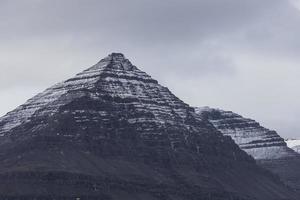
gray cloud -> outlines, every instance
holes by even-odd
[[[25,1],[11,0],[0,0],[0,70],[0,93],[2,97],[0,113],[4,113],[41,89],[67,78],[93,64],[112,51],[123,52],[136,65],[170,88],[178,96],[193,105],[208,105],[233,110],[257,119],[271,128],[279,130],[283,135],[300,137],[300,126],[294,124],[300,107],[296,91],[300,84],[296,74],[300,74],[298,53],[300,49],[298,37],[300,33],[300,10],[296,0],[248,0],[244,1],[234,0],[123,0],[29,0]],[[13,93],[18,94],[18,101],[9,101]],[[283,125],[279,126],[278,120],[283,120]]]

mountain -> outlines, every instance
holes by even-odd
[[[279,175],[282,180],[288,185],[296,190],[300,191],[300,173],[299,169],[300,165],[300,155],[290,148],[288,147],[283,138],[278,135],[277,132],[263,127],[257,122],[251,119],[245,118],[235,113],[228,111],[206,107],[195,108],[197,114],[201,115],[201,119],[207,120],[225,136],[230,136],[240,147],[242,149],[250,155],[253,156],[259,165]]]
[[[298,153],[300,153],[300,140],[298,139],[288,139],[284,141],[286,142],[288,147],[292,149]]]
[[[63,82],[57,84],[29,100],[0,119],[0,199],[96,199],[111,200],[118,199],[169,200],[174,199],[191,200],[196,199],[223,200],[296,200],[300,197],[286,186],[273,174],[257,166],[253,158],[239,148],[230,137],[223,136],[217,129],[205,120],[201,119],[194,109],[179,99],[144,72],[140,70],[120,53],[113,53],[90,68]]]

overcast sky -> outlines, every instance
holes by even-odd
[[[277,130],[284,137],[300,137],[300,90],[300,0],[118,0],[0,0],[0,115],[3,115],[37,93],[58,82],[68,78],[92,65],[111,52],[121,52],[137,66],[167,87],[181,99],[193,106],[209,106],[230,110],[255,119],[268,128]]]

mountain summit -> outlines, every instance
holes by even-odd
[[[165,87],[133,65],[121,53],[112,53],[92,67],[61,83],[57,84],[34,97],[0,119],[0,199],[7,199],[114,199],[169,199],[252,200],[256,199],[261,200],[298,199],[293,191],[282,184],[277,177],[256,165],[254,159],[239,148],[230,137],[224,136],[212,125],[195,113],[194,109],[176,97]]]

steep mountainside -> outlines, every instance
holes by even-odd
[[[298,199],[297,195],[291,190],[283,185],[277,177],[256,165],[253,159],[238,147],[230,137],[225,137],[205,120],[200,119],[193,109],[172,94],[167,88],[160,85],[156,81],[133,65],[121,54],[113,53],[95,65],[72,78],[56,85],[39,94],[0,119],[0,199],[108,199],[141,199],[145,200],[160,199],[192,199],[229,200],[257,199],[261,200]]]
[[[288,147],[283,138],[280,137],[276,132],[263,127],[257,122],[251,119],[248,119],[230,111],[224,111],[219,109],[215,109],[207,107],[203,107],[201,108],[196,108],[196,113],[200,114],[202,119],[207,120],[224,135],[229,136],[245,151],[256,159],[257,163],[263,167],[270,170],[279,175],[282,180],[288,185],[299,191],[300,189],[300,173],[299,169],[300,165],[300,155]]]
[[[292,149],[298,153],[300,153],[300,140],[298,139],[288,139],[284,142],[286,142],[288,147]]]

